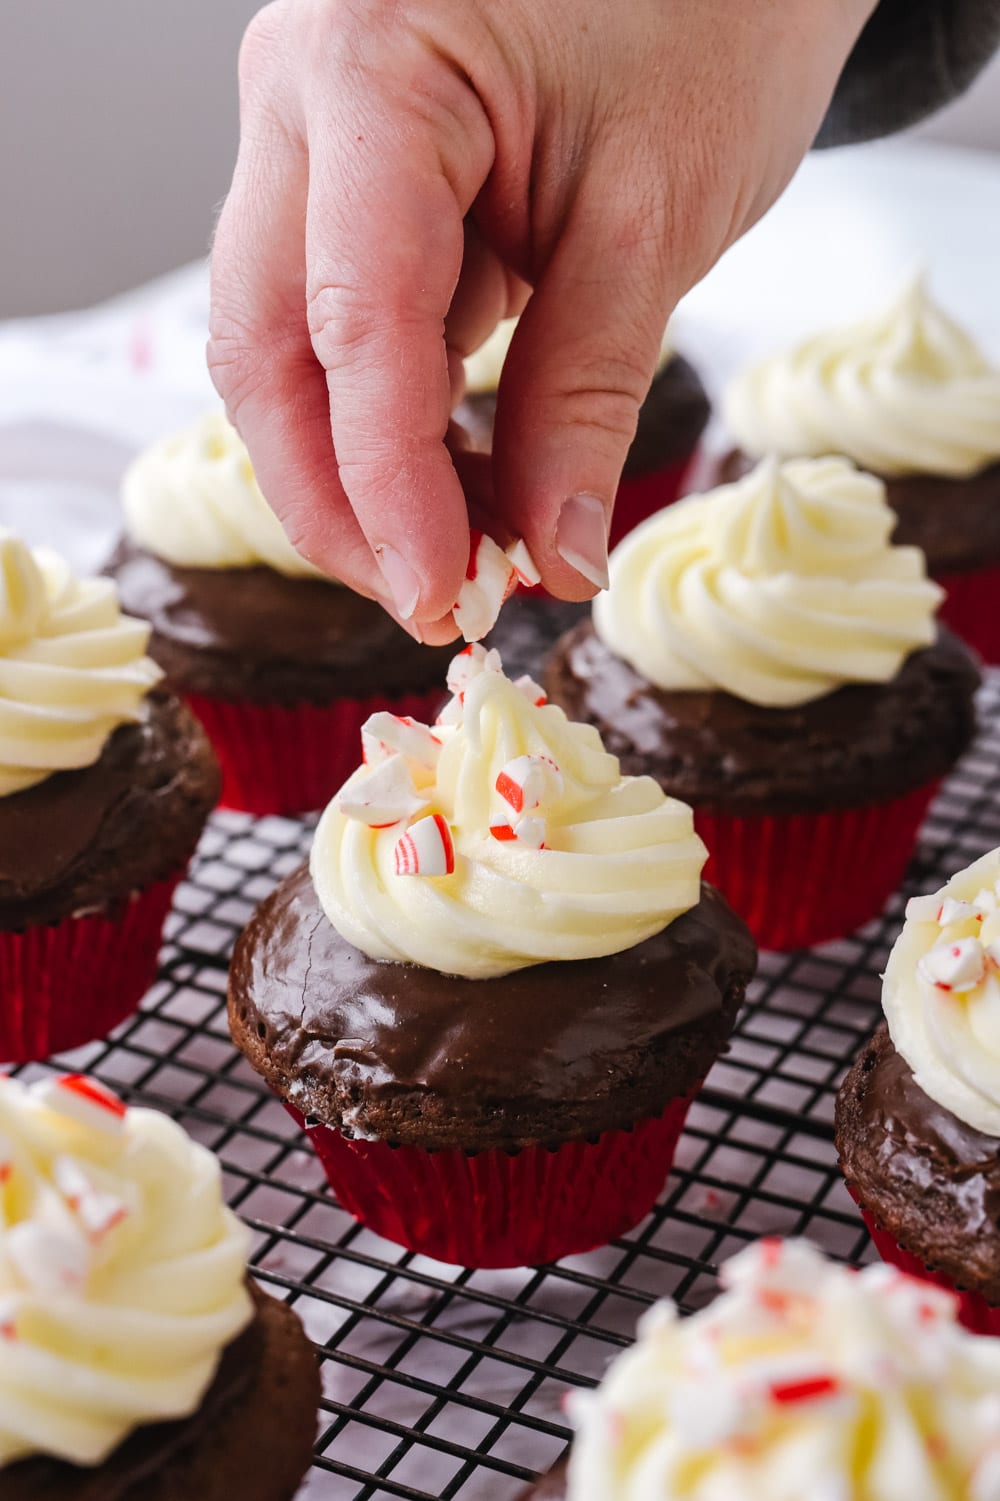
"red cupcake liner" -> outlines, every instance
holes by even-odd
[[[847,934],[878,914],[903,877],[921,824],[938,786],[936,781],[891,801],[821,814],[740,817],[694,808],[695,827],[710,851],[703,878],[719,888],[734,909],[746,920],[760,948],[783,950],[809,947]]]
[[[613,549],[630,531],[653,514],[671,504],[680,497],[685,479],[695,457],[696,450],[679,461],[647,474],[623,478],[619,484],[609,536],[609,547]]]
[[[652,515],[680,498],[685,480],[696,456],[696,450],[683,459],[650,473],[621,479],[617,493],[609,535],[609,550],[614,548],[630,531]],[[520,585],[517,592],[546,597],[549,592],[541,585],[528,586]]]
[[[880,1228],[870,1213],[859,1205],[870,1235],[883,1261],[911,1276],[953,1293],[958,1300],[958,1317],[960,1322],[973,1333],[1000,1335],[1000,1308],[991,1306],[982,1296],[959,1288],[946,1276],[925,1266],[916,1257],[899,1245],[889,1233]],[[851,1194],[857,1202],[857,1194]]]
[[[139,1002],[155,980],[163,927],[180,873],[129,897],[118,916],[98,914],[67,918],[56,924],[31,928],[20,932],[0,931],[0,1060],[13,1064],[39,1060],[105,1036],[137,1008]]]
[[[948,592],[938,612],[939,619],[977,651],[987,665],[1000,665],[1000,564],[965,573],[935,575],[935,580]]]
[[[360,762],[360,730],[368,716],[382,710],[423,720],[433,719],[447,696],[443,686],[430,693],[404,695],[398,698],[340,699],[328,705],[299,704],[291,706],[226,700],[198,694],[186,694],[184,699],[206,729],[222,769],[221,806],[257,815],[306,813],[324,807]]]
[[[300,1112],[286,1100],[284,1106],[310,1137],[339,1203],[360,1222],[390,1241],[443,1262],[479,1268],[499,1268],[546,1263],[600,1246],[633,1227],[650,1211],[667,1179],[692,1096],[673,1101],[659,1117],[638,1122],[632,1129],[607,1131],[594,1141],[571,1141],[557,1148],[532,1147],[511,1153],[493,1149],[470,1155],[458,1150],[429,1151],[415,1147],[348,1139],[333,1127],[306,1123]]]

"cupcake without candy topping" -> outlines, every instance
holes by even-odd
[[[223,1202],[219,1162],[164,1115],[126,1107],[99,1083],[74,1075],[30,1086],[0,1078],[0,1264],[0,1492],[6,1501],[147,1501],[155,1494],[157,1501],[290,1501],[310,1461],[320,1392],[316,1358],[294,1313],[246,1281],[250,1234]]]
[[[658,365],[648,394],[640,409],[637,430],[627,457],[616,498],[609,543],[613,546],[642,519],[677,499],[711,412],[703,384],[693,366],[673,349],[669,329],[663,337]],[[474,450],[491,453],[497,393],[504,362],[517,319],[502,320],[488,340],[465,361],[466,395],[452,415],[469,435]]]
[[[994,850],[961,872],[934,894],[909,901],[905,923],[890,955],[882,987],[885,1021],[843,1082],[837,1105],[837,1144],[848,1185],[860,1205],[879,1250],[889,1260],[960,1292],[963,1319],[973,1328],[1000,1334],[1000,1227],[996,1216],[1000,1190],[1000,850]]]
[[[191,705],[208,730],[223,768],[223,802],[254,813],[298,813],[321,807],[353,768],[358,731],[368,714],[382,708],[403,714],[428,715],[440,704],[439,684],[452,649],[420,646],[375,603],[323,576],[294,551],[257,485],[246,449],[221,411],[205,417],[191,429],[153,445],[134,462],[122,483],[126,536],[109,567],[127,609],[151,621],[150,650],[173,688]]]
[[[611,588],[594,602],[592,617],[561,638],[546,665],[545,688],[571,717],[593,722],[628,773],[655,775],[669,794],[689,801],[712,856],[707,873],[749,923],[762,947],[792,948],[840,936],[877,914],[899,881],[938,779],[949,771],[972,737],[977,673],[967,648],[933,621],[941,590],[927,578],[919,549],[889,545],[893,520],[880,482],[841,459],[765,463],[734,485],[686,499],[642,524],[611,556]]]
[[[885,313],[848,327],[823,333],[750,369],[727,391],[724,417],[742,449],[723,462],[723,478],[733,478],[748,463],[768,454],[790,457],[841,454],[886,480],[888,503],[900,519],[894,540],[923,548],[930,571],[948,590],[941,617],[992,662],[1000,661],[1000,628],[995,603],[1000,585],[1000,370],[988,360],[972,339],[931,300],[922,279],[917,279]]]
[[[955,1299],[884,1266],[853,1271],[829,1261],[805,1241],[764,1240],[733,1257],[721,1270],[722,1292],[707,1309],[681,1320],[673,1303],[663,1302],[642,1317],[637,1342],[614,1360],[595,1393],[572,1393],[568,1407],[575,1433],[568,1461],[523,1496],[522,1501],[647,1501],[650,1497],[706,1501],[996,1501],[1000,1494],[1000,1341],[972,1339],[955,1321]]]
[[[346,783],[319,821],[310,861],[264,902],[237,943],[230,975],[229,1016],[236,1045],[305,1123],[342,1205],[386,1237],[446,1261],[498,1267],[547,1260],[602,1243],[643,1218],[662,1188],[691,1095],[726,1043],[756,959],[750,935],[717,893],[698,879],[705,853],[686,807],[666,797],[651,779],[623,777],[592,727],[570,724],[530,680],[507,680],[496,653],[476,647],[456,658],[448,676],[453,698],[433,727],[378,714],[363,730],[365,763]]]
[[[219,793],[218,767],[198,722],[160,685],[161,671],[145,654],[149,633],[146,623],[121,614],[114,585],[108,579],[77,579],[63,560],[46,550],[33,551],[9,531],[0,529],[0,1061],[37,1059],[104,1035],[132,1011],[154,977],[161,932],[171,897]]]

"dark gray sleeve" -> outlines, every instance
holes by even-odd
[[[866,140],[896,131],[926,116],[963,92],[1000,46],[1000,0],[881,0],[861,35],[845,67],[816,144],[826,146]]]

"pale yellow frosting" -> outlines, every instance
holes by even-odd
[[[956,875],[936,893],[912,899],[907,905],[906,920],[893,948],[884,975],[883,1004],[893,1042],[926,1094],[978,1131],[1000,1138],[1000,850],[995,849]]]
[[[115,585],[108,579],[77,579],[63,560],[47,550],[33,551],[11,532],[0,526],[0,796],[18,793],[58,771],[85,767],[97,761],[111,732],[120,724],[141,719],[146,695],[163,674],[145,654],[151,630],[146,623],[120,614]]]
[[[515,316],[499,322],[493,332],[481,346],[464,360],[464,366],[467,392],[472,395],[495,392],[498,388],[502,370],[518,320]],[[669,327],[663,333],[656,368],[658,373],[673,357],[674,351]]]
[[[920,473],[957,477],[971,476],[1000,458],[1000,371],[989,362],[970,336],[931,299],[922,279],[913,281],[885,313],[844,328],[824,332],[751,368],[731,385],[724,400],[724,417],[737,440],[752,457],[773,453],[786,457],[842,453],[861,466],[887,476]]]
[[[610,560],[610,588],[593,601],[593,626],[604,643],[662,689],[722,689],[753,703],[776,707],[806,703],[850,682],[889,682],[912,651],[933,641],[941,588],[927,579],[923,554],[916,548],[890,545],[895,518],[886,502],[884,485],[840,458],[776,462],[768,459],[738,483],[678,502],[645,521],[621,542]]]
[[[477,646],[455,659],[448,680],[455,694],[437,726],[423,727],[380,714],[365,729],[366,764],[350,778],[321,817],[312,849],[310,873],[330,923],[350,942],[372,958],[416,963],[453,975],[484,979],[547,961],[583,959],[614,953],[640,943],[697,903],[706,851],[693,829],[691,808],[666,796],[650,777],[624,777],[593,727],[571,722],[528,680],[510,681],[502,672],[498,655]],[[406,874],[416,864],[424,874]]]
[[[636,1344],[616,1358],[596,1393],[572,1395],[570,1413],[576,1430],[570,1454],[568,1501],[997,1501],[1000,1496],[1000,1339],[969,1334],[956,1322],[956,1297],[883,1265],[855,1273],[826,1259],[806,1242],[766,1240],[740,1253],[722,1268],[723,1292],[708,1308],[685,1320],[666,1302],[643,1317]]]
[[[244,1282],[250,1235],[223,1202],[219,1162],[169,1119],[153,1111],[123,1108],[98,1085],[72,1078],[28,1087],[13,1079],[0,1079],[0,1466],[37,1453],[85,1466],[99,1465],[135,1427],[145,1423],[185,1418],[197,1409],[217,1369],[222,1351],[251,1319],[252,1305]]]
[[[122,495],[127,531],[135,543],[176,567],[227,569],[264,565],[289,576],[324,577],[295,551],[259,488],[248,452],[222,410],[208,413],[186,430],[157,441],[136,458],[124,475]]]

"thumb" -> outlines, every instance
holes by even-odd
[[[506,360],[499,389],[493,451],[497,506],[514,536],[523,536],[548,590],[563,599],[585,599],[607,584],[607,539],[616,491],[643,401],[648,393],[666,321],[673,304],[664,269],[665,255],[645,198],[641,217],[614,212],[606,193],[591,206],[578,198],[563,234],[520,320]]]

